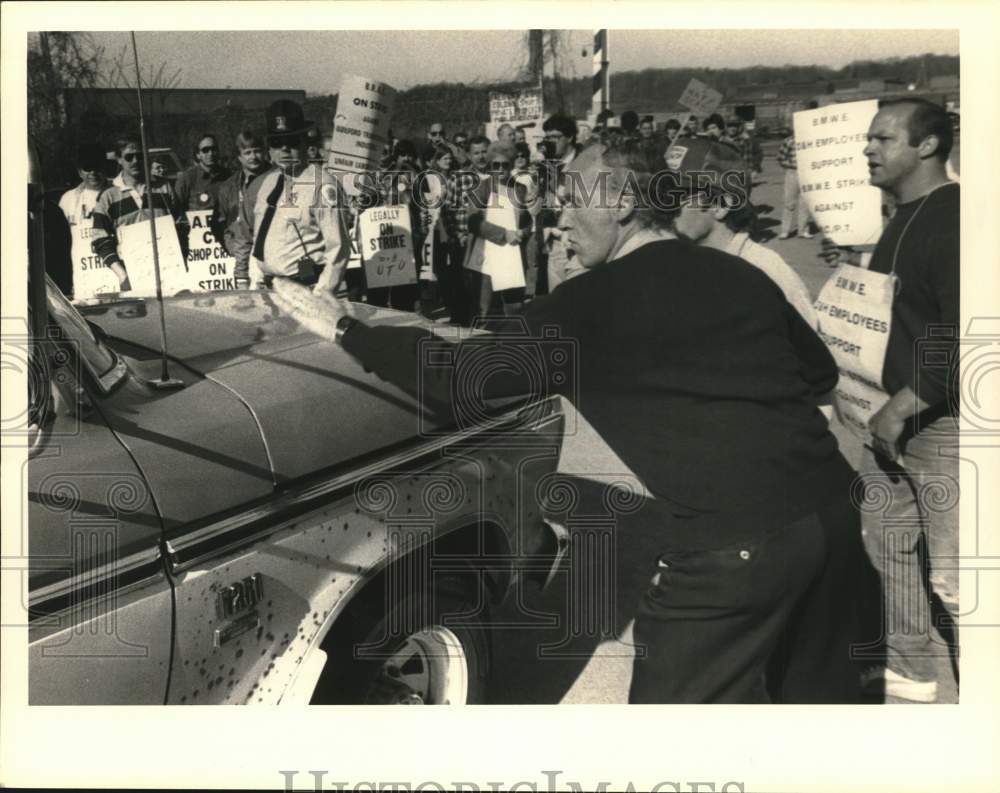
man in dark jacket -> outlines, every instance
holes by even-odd
[[[214,209],[217,203],[219,186],[230,176],[230,172],[223,164],[216,137],[212,134],[208,133],[200,136],[194,145],[193,152],[195,164],[178,175],[174,188],[180,208],[184,211],[195,210]]]
[[[249,263],[253,240],[254,208],[261,177],[275,168],[267,160],[265,143],[262,137],[251,130],[247,129],[240,132],[236,139],[240,169],[220,185],[218,193],[218,204],[213,216],[212,229],[216,239],[222,241],[228,253],[236,259],[234,281],[238,290],[250,288]]]
[[[315,321],[318,299],[283,284],[277,293],[312,330],[338,341],[369,370],[459,417],[469,414],[464,370],[479,377],[475,397],[569,395],[601,436],[656,497],[640,517],[659,536],[657,553],[642,573],[650,580],[635,622],[637,653],[630,695],[631,702],[849,702],[858,699],[859,680],[850,658],[850,644],[856,639],[852,581],[855,565],[864,561],[857,516],[849,497],[853,475],[812,398],[831,389],[838,375],[829,351],[767,276],[726,253],[677,240],[669,230],[672,195],[654,194],[653,166],[635,149],[616,151],[594,146],[581,153],[567,169],[569,201],[560,220],[564,240],[587,271],[527,306],[523,317],[539,350],[555,335],[575,343],[577,380],[553,365],[540,379],[530,366],[511,371],[508,346],[526,342],[499,338],[493,375],[484,378],[485,359],[463,370],[462,355],[475,340],[428,355],[422,345],[438,345],[422,330],[366,326],[348,315],[346,307],[327,299],[325,321]],[[443,353],[457,363],[450,367],[419,364]]]

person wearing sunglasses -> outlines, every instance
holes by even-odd
[[[91,238],[92,250],[104,266],[110,268],[118,279],[121,291],[129,291],[132,287],[119,247],[119,229],[147,220],[151,203],[154,217],[169,215],[173,217],[183,253],[188,234],[188,226],[185,213],[169,182],[147,190],[145,182],[145,167],[141,144],[136,136],[127,135],[116,141],[114,151],[120,171],[113,181],[98,196],[92,214],[93,228]]]
[[[224,166],[216,137],[209,132],[198,136],[193,146],[194,165],[178,174],[174,189],[181,206],[186,210],[195,210],[214,209],[218,204],[218,193],[221,183],[230,177],[230,171]]]
[[[467,219],[469,232],[464,261],[465,294],[469,302],[469,316],[473,319],[482,316],[513,313],[520,309],[524,299],[525,286],[524,269],[524,242],[530,234],[533,223],[524,187],[515,181],[511,173],[516,153],[515,147],[499,142],[491,143],[485,153],[485,172],[473,193],[473,209],[469,211]]]
[[[267,144],[271,161],[277,168],[264,174],[254,186],[256,190],[252,227],[255,232],[250,256],[263,275],[265,285],[270,285],[276,276],[288,278],[331,294],[342,279],[351,253],[350,238],[350,209],[342,189],[321,162],[308,162],[305,157],[308,131],[315,123],[305,118],[300,104],[289,100],[277,100],[265,112]]]

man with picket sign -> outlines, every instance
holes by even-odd
[[[871,123],[865,149],[871,183],[895,199],[895,213],[883,231],[866,268],[843,262],[822,289],[817,302],[821,331],[840,368],[835,405],[839,420],[866,443],[860,467],[866,488],[861,510],[866,548],[881,577],[885,607],[885,660],[866,671],[863,682],[871,691],[912,701],[935,702],[951,655],[957,654],[959,458],[958,358],[960,307],[960,186],[948,180],[946,165],[952,145],[952,128],[944,108],[922,99],[907,98],[883,103]]]
[[[158,253],[161,278],[168,283],[183,267],[183,249],[180,243],[188,237],[187,220],[169,182],[150,189],[146,184],[142,148],[138,137],[127,135],[116,141],[114,149],[120,172],[99,194],[92,213],[92,250],[104,266],[110,269],[119,282],[120,292],[130,291],[134,286],[151,294],[155,280],[149,222],[150,207],[154,218],[158,240]]]
[[[80,145],[76,160],[77,172],[81,180],[79,184],[62,195],[58,203],[69,226],[71,238],[72,288],[77,298],[86,298],[104,292],[118,291],[119,283],[112,271],[103,266],[98,256],[92,251],[91,240],[93,233],[92,213],[97,201],[98,195],[108,182],[101,169],[105,159],[105,152],[97,143]]]

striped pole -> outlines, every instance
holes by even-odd
[[[599,29],[594,31],[594,41],[592,61],[592,87],[593,91],[592,106],[592,114],[596,117],[609,106],[610,96],[608,35],[606,29]]]

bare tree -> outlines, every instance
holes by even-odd
[[[87,33],[41,32],[29,36],[27,79],[27,102],[29,131],[41,155],[43,172],[46,183],[56,184],[62,181],[62,171],[72,143],[66,133],[68,122],[66,89],[88,89],[96,85],[104,52]]]
[[[158,115],[163,112],[173,90],[180,86],[182,70],[180,67],[168,73],[168,64],[161,62],[158,66],[148,65],[145,74],[140,73],[143,89],[154,89],[154,93],[147,94],[144,110],[149,125],[152,139],[156,139]],[[126,43],[111,60],[99,80],[99,87],[115,89],[119,99],[128,107],[132,115],[138,117],[138,110],[136,92],[136,76],[133,58],[129,47]]]

